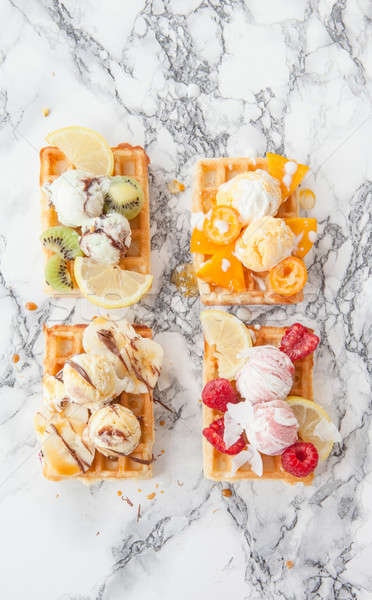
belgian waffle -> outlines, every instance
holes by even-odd
[[[56,325],[49,328],[44,325],[45,347],[44,374],[56,375],[63,367],[66,361],[74,355],[84,352],[82,341],[83,335],[86,325],[82,324],[75,325]],[[94,462],[88,471],[77,477],[86,483],[91,483],[97,480],[110,479],[122,479],[126,478],[143,479],[152,478],[152,465],[136,462],[124,456],[114,460],[106,457],[96,450]],[[134,395],[122,392],[119,403],[131,409],[140,421],[142,433],[140,443],[132,454],[136,458],[147,461],[151,460],[154,437],[154,422],[152,393]],[[152,338],[152,332],[148,327],[140,325],[132,325],[137,333],[143,337]],[[48,472],[48,465],[44,463],[43,475],[50,480],[58,480],[62,479]]]
[[[138,146],[133,147],[128,144],[120,144],[112,149],[114,157],[114,170],[113,175],[124,175],[135,177],[141,185],[143,190],[145,199],[143,207],[138,216],[130,221],[132,236],[132,242],[126,256],[121,258],[120,265],[122,269],[135,271],[146,274],[150,272],[150,234],[149,211],[148,170],[149,159],[142,147]],[[48,146],[43,148],[40,153],[41,216],[42,232],[50,227],[59,225],[58,216],[49,199],[47,192],[42,187],[45,183],[53,181],[65,171],[74,167],[57,147]],[[46,284],[45,292],[53,296],[70,296],[77,297],[81,295],[73,276],[72,261],[69,265],[69,270],[72,276],[74,287],[71,291],[61,294]],[[53,252],[45,249],[46,261],[52,256]]]
[[[216,449],[203,437],[203,451],[204,473],[206,478],[218,481],[236,481],[245,479],[279,479],[291,484],[301,481],[307,485],[311,485],[313,474],[301,479],[293,476],[282,469],[280,456],[272,456],[262,455],[263,463],[263,474],[261,478],[256,475],[250,468],[248,464],[243,465],[235,474],[231,474],[231,458],[227,455],[221,453]],[[313,355],[311,354],[303,359],[295,362],[294,382],[290,394],[313,400],[312,372],[313,366]],[[278,347],[285,332],[285,328],[263,326],[258,330],[248,326],[256,345],[272,345]],[[205,340],[205,348],[203,372],[204,376],[204,385],[209,381],[218,377],[218,367],[213,346],[208,345]],[[213,421],[221,416],[219,412],[203,404],[203,427],[208,427]]]
[[[198,162],[194,177],[192,211],[206,213],[214,206],[218,187],[222,184],[241,173],[258,169],[267,170],[267,160],[263,158],[252,159],[248,158],[218,158],[214,159],[204,159]],[[240,305],[263,304],[295,304],[303,301],[303,292],[299,293],[290,297],[284,297],[274,293],[270,290],[266,289],[265,280],[268,272],[254,273],[244,267],[246,290],[241,292],[232,292],[221,287],[211,285],[198,278],[198,283],[201,301],[206,305]],[[277,216],[282,218],[299,217],[299,204],[297,192],[294,192],[280,207]],[[195,271],[198,271],[201,266],[207,259],[206,255],[198,253],[193,253],[193,260]]]

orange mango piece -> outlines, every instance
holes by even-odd
[[[285,199],[297,189],[309,169],[309,167],[287,158],[283,156],[271,153],[267,153],[266,157],[268,162],[268,171],[271,176],[279,180],[283,199]],[[288,180],[285,176],[287,175],[285,166],[288,162],[297,164],[297,169],[292,175],[290,172]],[[289,188],[287,185],[289,181]]]
[[[190,249],[192,253],[197,253],[211,255],[215,254],[217,252],[221,252],[221,245],[210,241],[203,231],[198,230],[200,229],[195,228],[192,233]],[[226,252],[232,251],[234,247],[234,243],[227,246],[224,246],[223,251]]]
[[[292,255],[302,258],[310,251],[316,239],[317,225],[316,219],[312,218],[301,218],[286,218],[284,219],[287,225],[293,232],[297,238],[297,246]]]
[[[196,274],[197,277],[210,284],[216,285],[230,290],[236,292],[242,291],[246,288],[242,263],[233,255],[231,250],[228,252],[226,247],[215,254],[207,261],[203,265]]]

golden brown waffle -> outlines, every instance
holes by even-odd
[[[233,476],[231,472],[231,460],[229,456],[221,453],[217,450],[203,437],[203,451],[204,473],[206,478],[218,481],[236,481],[246,479],[279,479],[291,484],[301,481],[310,486],[313,479],[313,474],[303,478],[294,477],[281,468],[281,456],[272,456],[262,455],[263,463],[263,477],[259,477],[251,470],[248,464],[243,465]],[[290,394],[300,396],[312,400],[313,396],[312,376],[313,362],[313,353],[303,359],[295,362],[294,382]],[[252,334],[254,345],[272,345],[278,347],[285,332],[285,328],[275,327],[262,327],[258,330],[248,327]],[[205,350],[203,371],[204,379],[204,385],[209,381],[218,377],[218,370],[217,361],[214,354],[214,346],[209,346],[205,340]],[[222,414],[212,409],[203,404],[203,428],[208,426]]]
[[[83,335],[86,325],[82,324],[75,325],[56,325],[49,328],[44,325],[45,347],[44,374],[56,375],[63,367],[66,361],[74,355],[84,352],[82,341]],[[147,479],[152,477],[152,465],[135,462],[128,457],[121,457],[115,460],[108,458],[97,451],[92,465],[88,471],[77,477],[86,483],[92,483],[97,480],[130,478],[139,479]],[[140,421],[142,433],[140,443],[132,455],[143,460],[151,460],[154,440],[154,428],[153,401],[151,393],[141,394],[129,394],[122,392],[119,403],[131,409]],[[149,327],[138,325],[132,325],[137,333],[143,337],[152,338],[152,332]],[[48,467],[45,462],[43,472],[47,479],[56,481],[63,479],[48,472]]]
[[[248,158],[218,158],[214,159],[204,159],[198,162],[194,177],[192,211],[206,213],[214,206],[217,191],[219,186],[241,173],[258,169],[267,170],[267,160],[263,158],[252,159]],[[248,269],[244,268],[246,291],[240,292],[233,292],[218,286],[212,286],[200,279],[198,281],[201,301],[206,305],[240,305],[263,304],[293,304],[301,302],[303,298],[302,292],[287,298],[281,296],[266,288],[264,281],[268,273],[254,273]],[[282,218],[297,217],[299,213],[299,205],[297,191],[280,206],[277,216]],[[207,259],[207,255],[194,253],[193,257],[194,267],[196,272]]]
[[[132,236],[132,242],[127,255],[121,258],[120,265],[122,269],[135,271],[146,274],[150,272],[150,232],[149,209],[148,172],[149,159],[143,148],[139,146],[134,147],[127,144],[120,144],[112,149],[114,157],[114,170],[113,175],[124,175],[135,177],[140,183],[144,193],[144,205],[139,215],[130,221]],[[65,171],[74,167],[57,147],[48,146],[43,148],[40,153],[41,216],[42,232],[50,227],[59,225],[58,216],[54,208],[51,204],[48,195],[42,188],[45,183],[53,181]],[[73,277],[75,287],[71,292],[59,293],[54,290],[46,284],[45,291],[51,296],[81,296],[80,291]],[[47,261],[54,253],[44,249]],[[70,272],[73,276],[72,261],[69,265]]]

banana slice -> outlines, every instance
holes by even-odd
[[[160,345],[150,339],[139,336],[131,325],[125,320],[113,322],[103,318],[95,318],[84,332],[83,343],[84,349],[88,352],[96,352],[102,354],[114,364],[117,376],[121,379],[124,391],[135,394],[145,393],[150,389],[154,388],[160,373],[163,357],[163,351]]]
[[[63,379],[66,393],[71,401],[93,409],[111,400],[121,392],[123,386],[119,384],[112,362],[97,354],[90,353],[86,354],[75,355],[65,363],[63,370]]]
[[[53,412],[57,411],[60,412],[69,400],[66,395],[64,383],[55,377],[50,375],[45,375],[43,378],[43,400],[47,408]]]
[[[141,429],[139,421],[131,410],[117,403],[113,403],[98,410],[91,416],[88,427],[88,437],[90,441],[98,451],[108,457],[125,456],[131,454],[138,445],[141,437]]]
[[[138,394],[146,393],[154,388],[159,377],[163,359],[163,350],[161,346],[153,340],[140,337],[131,340],[122,350],[123,357],[128,369],[128,376],[124,378],[125,391],[129,393]]]
[[[38,412],[35,416],[35,425],[38,435],[41,440],[41,456],[43,464],[43,470],[54,476],[64,478],[76,476],[87,471],[93,462],[95,451],[92,445],[87,444],[82,438],[83,432],[83,423],[75,414],[76,423],[79,422],[80,426],[80,431],[76,431],[72,425],[71,414],[70,418],[66,418],[56,413],[53,418],[47,418],[42,412]],[[78,406],[77,411],[82,409]]]

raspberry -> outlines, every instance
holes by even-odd
[[[226,412],[228,403],[239,403],[239,398],[235,390],[229,381],[223,378],[217,378],[217,379],[209,381],[205,386],[202,393],[202,399],[204,404],[209,407],[217,410],[221,412]]]
[[[305,477],[314,471],[318,463],[319,455],[318,457],[318,452],[314,445],[310,443],[300,442],[296,442],[285,450],[281,456],[282,467],[289,473],[297,477]]]
[[[315,350],[319,343],[319,338],[308,329],[299,323],[295,323],[287,329],[281,341],[280,350],[289,356],[289,357],[293,362],[303,358],[310,354]]]
[[[224,430],[224,417],[221,417],[210,424],[209,427],[203,429],[203,434],[206,439],[220,452],[224,454],[233,455],[237,454],[243,450],[246,444],[244,438],[242,434],[234,444],[227,449],[223,440]]]

